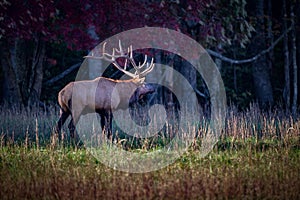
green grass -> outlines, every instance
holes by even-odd
[[[67,199],[72,198],[77,199],[112,198],[117,199],[122,198],[129,199],[136,198],[143,199],[147,198],[172,199],[218,198],[241,199],[253,198],[284,199],[299,199],[300,173],[300,150],[296,148],[286,147],[275,145],[263,150],[259,150],[255,143],[245,143],[238,149],[217,150],[224,143],[220,142],[206,158],[200,158],[198,150],[190,150],[174,163],[158,171],[140,174],[131,174],[114,170],[102,164],[83,149],[59,148],[54,150],[49,147],[37,149],[20,146],[5,146],[0,149],[0,193],[1,199]]]
[[[37,114],[26,112],[15,116],[11,110],[1,114],[1,124],[2,134],[0,138],[0,199],[300,199],[300,139],[299,135],[300,125],[297,118],[292,118],[279,112],[265,114],[256,108],[252,108],[244,112],[230,111],[226,120],[226,128],[223,135],[210,153],[204,157],[200,156],[201,135],[185,154],[180,157],[176,162],[160,170],[139,174],[122,172],[111,169],[92,156],[86,149],[50,142],[51,127],[55,124],[56,114]],[[127,150],[138,152],[151,151],[151,147],[142,148],[140,149],[132,148]],[[143,146],[153,145],[149,142]]]

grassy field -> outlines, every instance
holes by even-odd
[[[5,109],[1,109],[0,166],[0,199],[111,199],[300,199],[300,123],[297,116],[293,118],[279,110],[271,112],[263,112],[253,105],[249,110],[240,113],[233,108],[229,110],[226,120],[226,127],[220,140],[206,157],[202,158],[199,146],[201,138],[191,146],[189,150],[174,163],[160,170],[141,174],[127,173],[114,170],[104,165],[91,155],[83,148],[78,148],[67,145],[61,145],[50,140],[51,130],[57,118],[55,109],[52,113],[37,113],[26,111],[19,112]]]

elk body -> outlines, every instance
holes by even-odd
[[[128,80],[116,80],[103,77],[99,77],[93,80],[77,81],[67,84],[58,94],[58,102],[60,106],[60,117],[56,125],[55,130],[58,133],[61,129],[67,118],[71,115],[71,120],[68,126],[71,137],[75,137],[75,126],[79,120],[80,116],[88,113],[95,112],[99,114],[101,119],[101,126],[103,131],[105,129],[109,137],[111,133],[111,112],[118,109],[127,109],[129,104],[137,103],[140,100],[146,95],[154,92],[154,88],[150,84],[144,83],[145,76],[153,69],[154,65],[152,60],[150,66],[146,61],[147,57],[145,57],[144,63],[140,65],[136,65],[133,59],[132,52],[132,48],[128,50],[128,54],[124,54],[120,42],[119,49],[113,49],[112,55],[105,53],[105,43],[103,46],[103,56],[99,57],[87,56],[89,58],[110,60],[119,70],[133,78]],[[137,72],[133,73],[126,71],[127,63],[128,59]],[[124,67],[121,67],[116,60],[118,58],[122,58],[126,59]],[[115,56],[115,50],[120,54]],[[142,70],[146,65],[146,69]]]

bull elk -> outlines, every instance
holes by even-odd
[[[126,109],[130,103],[137,102],[146,95],[154,92],[153,86],[144,82],[146,75],[154,69],[153,57],[150,64],[147,61],[147,57],[145,54],[145,59],[143,63],[136,64],[133,55],[132,47],[131,45],[126,54],[123,50],[119,40],[119,49],[113,48],[112,54],[105,53],[105,47],[106,43],[104,43],[101,57],[87,56],[85,58],[98,59],[102,59],[111,62],[116,68],[132,78],[128,80],[116,80],[103,77],[99,77],[93,80],[88,80],[71,82],[64,87],[58,94],[58,102],[60,106],[60,117],[55,128],[55,132],[59,133],[63,125],[68,117],[71,116],[70,122],[68,126],[71,138],[75,138],[75,126],[79,120],[80,116],[88,113],[95,112],[99,114],[101,119],[101,124],[102,130],[106,130],[107,134],[107,137],[110,137],[111,131],[111,112],[117,109]],[[128,60],[135,70],[135,74],[126,70],[128,64]],[[125,59],[125,63],[122,68],[117,61],[118,58]],[[118,87],[118,92],[113,94],[114,88]]]

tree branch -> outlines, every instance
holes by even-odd
[[[54,77],[49,80],[48,80],[43,84],[47,85],[51,85],[57,81],[63,78],[70,73],[76,69],[80,67],[81,63],[77,63],[73,65],[58,75]]]
[[[272,50],[284,37],[286,34],[292,30],[292,26],[291,26],[268,48],[262,51],[256,55],[251,58],[247,59],[239,60],[232,59],[224,56],[222,55],[221,54],[209,49],[206,49],[207,52],[211,55],[231,64],[241,64],[248,63],[252,62],[256,60],[260,57]]]

